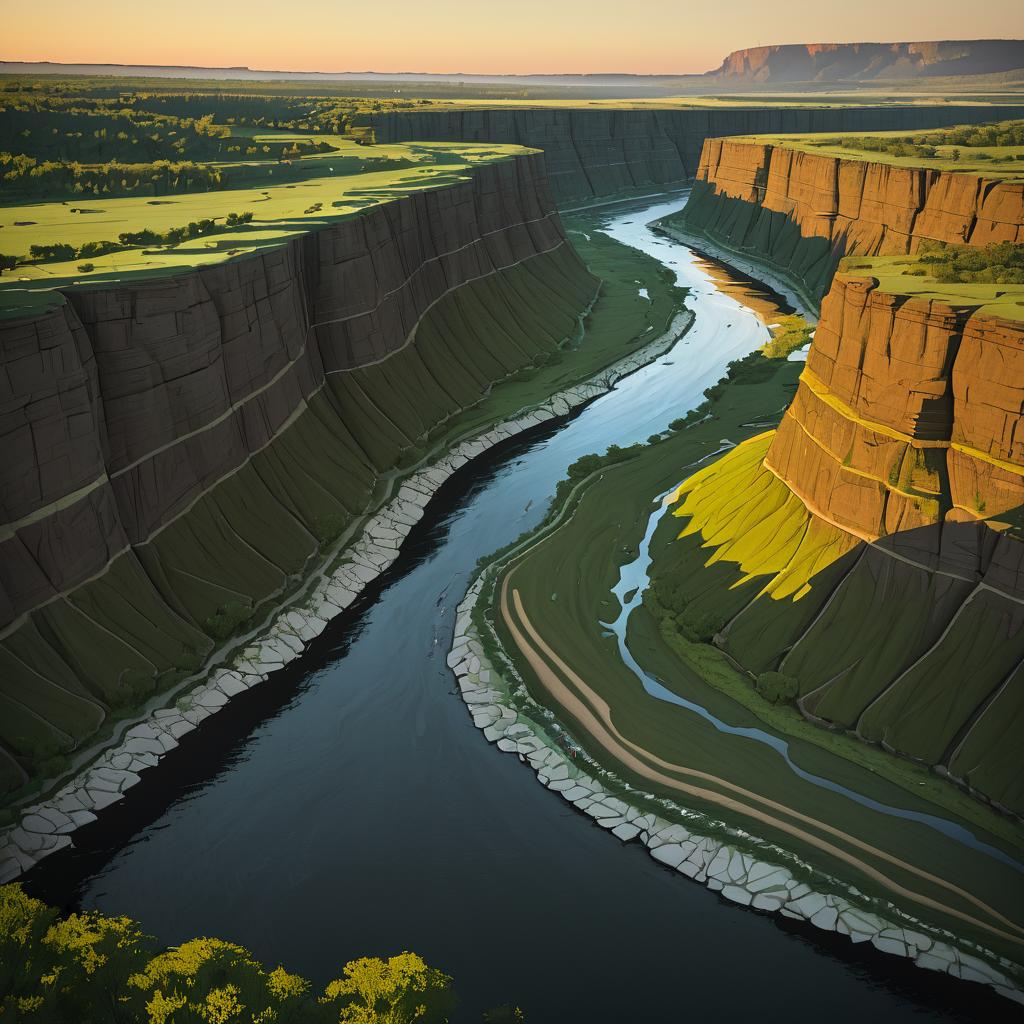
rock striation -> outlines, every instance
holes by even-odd
[[[716,641],[750,672],[780,671],[796,680],[797,703],[806,716],[931,767],[1011,814],[1024,814],[1024,786],[1013,761],[1024,717],[1024,545],[1020,531],[1024,490],[1024,321],[1004,319],[971,305],[888,292],[863,272],[832,272],[842,254],[912,253],[926,239],[977,246],[996,241],[1024,242],[1024,184],[808,154],[753,142],[708,140],[698,184],[682,217],[682,226],[785,272],[813,296],[822,295],[821,315],[797,391],[776,432],[686,486],[679,514],[688,519],[671,573],[700,575],[708,559],[700,540],[716,548],[715,563],[735,563],[735,589],[700,595],[723,619]],[[760,529],[770,556],[750,553]]]
[[[572,335],[597,286],[565,239],[539,154],[478,167],[467,182],[411,194],[258,255],[163,279],[69,292],[64,304],[39,315],[0,322],[0,435],[6,453],[0,471],[0,789],[7,789],[92,734],[113,708],[131,707],[187,675],[263,603],[287,593],[335,539],[354,529],[374,498],[377,481],[451,416],[479,399],[489,387]],[[532,300],[531,312],[502,330],[508,309]]]
[[[678,186],[700,176],[704,167],[701,154],[706,139],[751,134],[924,129],[989,121],[993,116],[992,106],[958,105],[942,106],[860,106],[841,108],[732,107],[712,109],[558,109],[450,109],[374,114],[372,121],[379,142],[421,140],[514,143],[544,150],[552,191],[558,203],[640,189]],[[1024,117],[1024,107],[999,107],[1000,117]]]
[[[678,225],[687,233],[705,238],[728,250],[765,262],[776,272],[784,275],[805,300],[816,306],[828,288],[841,258],[846,255],[884,255],[914,253],[924,240],[976,245],[1002,241],[1024,242],[1024,181],[991,181],[976,175],[833,157],[750,140],[709,139],[703,149],[693,191]]]

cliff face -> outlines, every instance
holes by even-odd
[[[702,188],[695,190],[683,217],[687,226],[827,291],[799,387],[778,428],[688,482],[676,514],[689,519],[667,572],[684,579],[702,610],[721,617],[717,642],[752,673],[777,669],[795,680],[799,706],[808,716],[936,768],[1013,813],[1024,814],[1024,790],[1015,761],[1024,715],[1024,545],[1020,532],[1024,495],[1024,323],[982,313],[976,308],[886,292],[875,278],[831,271],[840,254],[912,253],[924,238],[979,245],[998,240],[1024,242],[1024,186],[963,175],[851,162],[711,139],[702,162]],[[715,547],[712,571],[705,546]]]
[[[111,707],[129,705],[197,666],[212,647],[260,605],[299,581],[307,561],[358,517],[371,498],[375,480],[447,417],[478,400],[489,385],[570,336],[597,286],[566,241],[544,178],[542,156],[479,166],[467,183],[412,194],[258,256],[156,281],[71,293],[66,304],[41,316],[0,322],[0,433],[6,457],[0,463],[0,723],[0,783],[17,784],[21,765],[31,765],[89,734]],[[534,312],[523,324],[497,326],[532,297]]]
[[[887,43],[824,43],[777,45],[743,49],[730,53],[718,69],[707,73],[707,77],[731,82],[744,81],[753,84],[799,82],[834,82],[879,79],[900,79],[949,75],[972,75],[996,73],[1024,67],[1024,40],[954,40],[949,41]]]
[[[514,143],[544,150],[552,189],[557,203],[640,188],[679,185],[697,175],[705,139],[744,134],[895,130],[913,130],[992,120],[993,107],[964,105],[941,107],[857,107],[830,109],[740,108],[668,110],[593,109],[451,110],[385,113],[372,118],[379,142],[421,140]],[[1024,117],[1024,107],[999,108],[1000,117]]]
[[[837,158],[753,142],[709,139],[703,148],[697,180],[681,221],[684,228],[727,248],[766,262],[790,279],[813,302],[823,296],[843,255],[870,255],[915,253],[922,240],[979,245],[999,241],[1024,242],[1024,182],[986,180],[980,176]]]

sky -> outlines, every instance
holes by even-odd
[[[250,67],[267,70],[310,71],[457,72],[491,74],[614,72],[672,74],[712,70],[731,50],[774,43],[926,40],[1024,37],[1024,4],[1019,0],[683,0],[512,0],[388,0],[354,3],[331,0],[111,0],[50,0],[4,5],[0,60]]]

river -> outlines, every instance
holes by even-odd
[[[678,196],[606,208],[608,233],[659,258],[688,286],[696,324],[673,350],[576,415],[510,442],[460,471],[439,493],[392,567],[294,663],[208,721],[94,824],[75,834],[76,847],[43,861],[25,880],[33,893],[56,902],[131,915],[166,944],[205,934],[241,942],[270,967],[281,963],[323,985],[348,958],[413,950],[454,977],[462,1002],[457,1022],[477,1022],[483,1009],[507,1001],[520,1003],[530,1024],[686,1020],[818,1020],[826,1009],[831,1022],[990,1019],[1007,1005],[991,995],[825,933],[737,907],[655,863],[639,845],[623,845],[538,784],[532,772],[490,746],[473,726],[445,665],[455,613],[477,560],[537,524],[567,466],[582,454],[647,438],[700,402],[704,388],[718,380],[727,362],[763,344],[767,328],[691,251],[648,230],[646,223],[679,207]]]

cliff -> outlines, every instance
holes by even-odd
[[[492,383],[524,367],[573,333],[597,286],[566,240],[547,187],[541,155],[477,167],[470,182],[410,194],[260,255],[167,278],[68,293],[66,303],[39,316],[0,321],[0,434],[6,455],[0,467],[0,784],[8,789],[93,733],[106,720],[194,671],[223,639],[302,580],[305,568],[371,507],[376,483],[453,414],[478,401]]]
[[[951,75],[977,75],[1003,72],[1024,67],[1024,40],[956,40],[925,42],[872,43],[821,43],[762,46],[734,51],[727,56],[719,68],[706,74],[705,78],[754,84],[813,83],[922,78]]]
[[[1016,755],[1024,722],[1024,550],[1020,514],[1024,506],[1024,320],[993,315],[980,299],[905,294],[884,288],[868,271],[830,272],[842,252],[912,252],[925,238],[977,245],[996,240],[1024,242],[1022,184],[871,163],[851,163],[715,139],[707,143],[702,169],[707,187],[694,193],[682,220],[730,244],[827,291],[798,390],[776,430],[742,446],[686,483],[675,513],[687,523],[658,570],[685,581],[685,597],[716,621],[715,641],[749,672],[779,671],[793,679],[798,705],[807,717],[936,768],[1005,810],[1024,815],[1024,791]]]
[[[751,140],[708,139],[702,153],[696,183],[678,224],[683,230],[770,265],[815,305],[824,295],[842,256],[914,253],[925,240],[977,246],[999,241],[1024,242],[1024,181],[990,180],[983,176],[829,156]]]
[[[553,195],[558,203],[640,189],[679,186],[698,175],[705,139],[747,134],[893,130],[913,130],[988,121],[994,117],[992,106],[862,106],[830,108],[738,107],[671,109],[576,109],[572,108],[472,109],[464,107],[427,111],[383,113],[371,117],[379,143],[409,140],[474,141],[517,144],[544,150]],[[999,117],[1024,117],[1024,107],[999,107]]]

